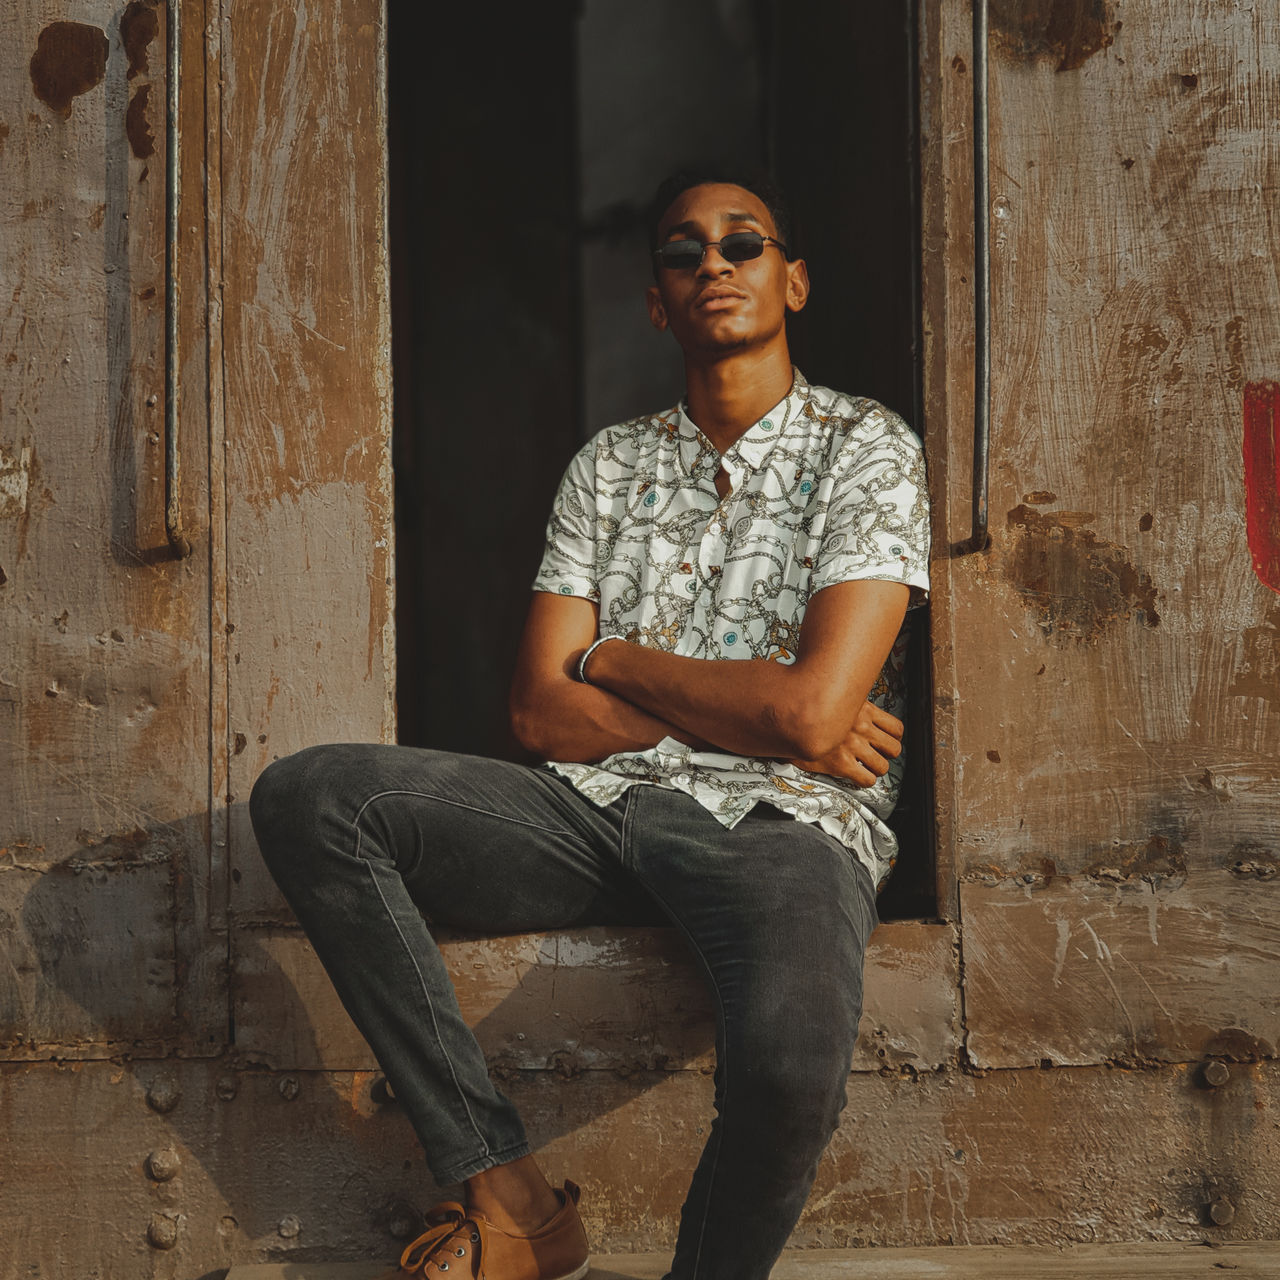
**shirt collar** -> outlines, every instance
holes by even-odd
[[[751,471],[758,469],[775,443],[797,419],[803,416],[812,391],[801,372],[793,366],[793,382],[787,396],[755,422],[724,454],[726,464],[738,461]],[[701,469],[718,464],[720,455],[688,416],[683,398],[676,410],[677,416],[676,429],[681,460],[690,475],[698,476]]]

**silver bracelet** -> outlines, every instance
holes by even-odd
[[[598,647],[610,640],[621,640],[622,637],[614,635],[607,635],[599,638],[586,649],[581,657],[577,666],[577,681],[584,684],[591,684],[586,675],[586,666],[590,657]]]

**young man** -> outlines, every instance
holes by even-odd
[[[414,1125],[438,1184],[465,1183],[464,1203],[441,1206],[402,1259],[402,1273],[510,1280],[579,1280],[589,1268],[574,1184],[553,1190],[533,1159],[516,1111],[489,1081],[483,1057],[460,1012],[427,923],[513,932],[601,922],[667,921],[682,931],[710,984],[717,1012],[716,1117],[685,1203],[670,1280],[764,1280],[795,1224],[842,1107],[860,1011],[865,944],[876,923],[875,891],[893,863],[894,840],[884,823],[896,795],[903,615],[927,586],[927,508],[919,445],[900,420],[876,404],[807,385],[789,361],[785,316],[803,307],[810,289],[804,261],[788,257],[785,208],[772,188],[681,176],[660,188],[652,231],[655,283],[646,297],[653,326],[671,332],[684,352],[688,395],[676,409],[601,432],[570,464],[554,506],[511,696],[517,737],[551,765],[535,768],[402,747],[316,747],[270,766],[255,788],[251,809],[262,852]]]

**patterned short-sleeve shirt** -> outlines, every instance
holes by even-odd
[[[875,402],[808,385],[797,371],[791,392],[721,455],[680,407],[603,430],[576,455],[565,473],[548,525],[547,546],[533,588],[598,601],[600,634],[700,659],[795,661],[806,602],[827,585],[858,579],[888,579],[909,585],[912,606],[923,601],[928,585],[929,525],[923,461],[918,440],[898,416]],[[669,737],[649,750],[618,753],[596,764],[553,762],[549,765],[602,807],[639,782],[685,791],[731,828],[757,803],[765,802],[827,830],[864,863],[879,886],[896,858],[896,840],[886,824],[902,779],[902,756],[872,787],[809,772],[773,759],[695,750]],[[902,712],[906,624],[870,696],[895,715]],[[722,500],[714,479],[723,464],[731,486]]]

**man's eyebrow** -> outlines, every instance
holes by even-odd
[[[731,211],[719,215],[722,221],[730,223],[750,222],[762,228],[766,224],[756,215],[749,212],[741,212]],[[693,221],[686,221],[674,225],[668,228],[665,233],[668,239],[679,237],[688,238],[698,229]]]

